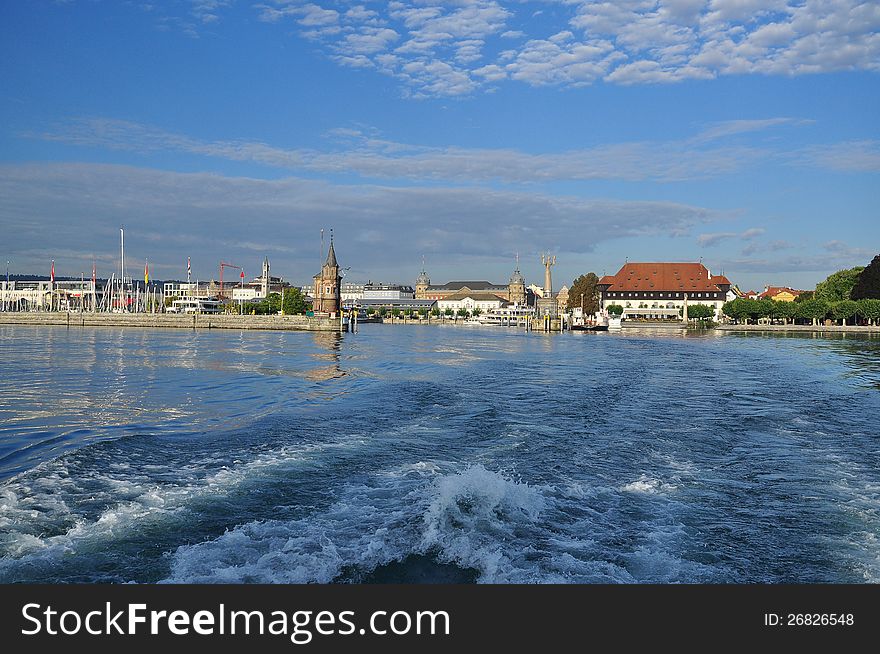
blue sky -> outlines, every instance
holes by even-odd
[[[38,1],[0,6],[0,252],[14,272],[47,274],[52,258],[60,275],[88,274],[94,256],[101,276],[118,266],[118,228],[125,224],[128,270],[136,274],[148,257],[155,278],[183,277],[187,255],[198,278],[216,276],[220,259],[238,264],[252,277],[268,255],[275,273],[302,284],[319,268],[320,229],[334,227],[338,254],[349,280],[414,281],[424,255],[432,282],[479,277],[502,283],[511,273],[517,252],[528,282],[542,283],[541,251],[556,253],[555,287],[586,271],[613,273],[628,260],[702,260],[746,289],[771,284],[809,288],[836,269],[866,264],[880,249],[880,8],[875,1],[667,0],[505,2],[481,0],[392,2],[180,0],[164,2]]]

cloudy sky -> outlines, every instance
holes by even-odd
[[[53,258],[59,275],[89,274],[94,256],[101,276],[118,266],[118,227],[125,225],[128,272],[137,274],[148,257],[156,278],[183,278],[188,255],[198,278],[216,277],[220,259],[242,266],[250,278],[268,255],[275,273],[302,284],[319,268],[321,228],[334,229],[338,256],[350,281],[382,280],[413,283],[424,255],[433,282],[467,278],[506,282],[518,252],[527,281],[542,283],[541,251],[557,254],[556,287],[587,271],[614,273],[626,260],[702,261],[746,288],[775,284],[809,288],[836,269],[866,264],[880,249],[880,4],[846,0],[547,0],[539,2],[481,0],[381,2],[260,0],[36,1],[0,4],[0,254],[17,273],[47,274]]]

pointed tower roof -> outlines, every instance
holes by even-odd
[[[336,258],[332,236],[331,234],[331,240],[326,262],[325,261],[325,266],[338,267],[338,263]]]

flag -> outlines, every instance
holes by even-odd
[[[50,282],[54,283],[55,277],[55,269],[54,260],[52,260],[51,270],[50,277]]]
[[[146,286],[149,284],[149,272],[148,263],[145,259],[144,281]]]

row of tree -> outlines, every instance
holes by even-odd
[[[856,300],[846,299],[835,302],[814,298],[798,302],[779,302],[768,299],[756,300],[741,298],[725,303],[722,308],[724,314],[738,322],[747,323],[764,319],[782,320],[784,325],[790,321],[803,320],[815,325],[821,321],[829,318],[840,321],[840,324],[847,324],[851,320],[861,319],[873,324],[880,319],[880,299],[864,299]]]

